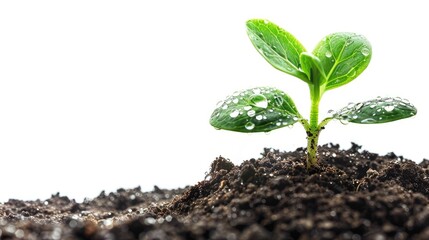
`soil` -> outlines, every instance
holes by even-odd
[[[368,239],[429,239],[429,159],[417,164],[392,153],[382,156],[362,150],[354,143],[349,150],[340,150],[338,145],[329,144],[319,148],[320,166],[309,170],[305,169],[305,150],[301,148],[293,152],[281,152],[266,148],[260,158],[247,160],[236,166],[222,156],[213,161],[205,179],[195,185],[183,189],[167,190],[155,186],[153,192],[142,192],[140,188],[130,189],[120,189],[113,193],[102,192],[98,197],[79,203],[57,193],[45,201],[30,201],[10,200],[0,205],[0,239],[83,239],[156,240],[173,239],[177,240],[200,239],[232,240],[313,239],[349,239],[353,240]]]

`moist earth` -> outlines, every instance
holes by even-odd
[[[363,150],[354,142],[349,150],[341,150],[338,145],[330,144],[319,147],[320,166],[307,170],[305,164],[305,149],[300,148],[292,152],[283,152],[265,148],[260,158],[243,161],[240,165],[235,165],[226,158],[218,157],[212,163],[205,179],[192,186],[173,190],[161,189],[156,186],[152,192],[142,192],[140,187],[132,189],[119,189],[111,194],[103,192],[95,199],[87,199],[80,203],[59,194],[52,195],[50,199],[31,201],[10,200],[0,205],[0,239],[79,239],[158,240],[171,239],[180,240],[197,239],[238,240],[317,239],[349,239],[353,240],[368,239],[429,239],[429,160],[424,160],[419,164],[392,153],[383,156]]]

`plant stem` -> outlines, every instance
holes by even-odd
[[[307,168],[317,165],[318,160],[317,159],[317,152],[319,135],[321,130],[318,123],[319,105],[320,100],[321,96],[318,81],[316,81],[314,85],[310,85],[311,104],[309,125],[305,126],[307,134]]]
[[[309,129],[307,129],[307,168],[317,165],[317,154],[318,142],[320,130],[318,127],[318,115],[319,101],[315,99],[312,99],[311,109],[310,114],[310,120]]]

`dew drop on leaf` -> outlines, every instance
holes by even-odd
[[[255,94],[250,97],[250,99],[251,103],[255,106],[262,108],[267,108],[268,104],[268,100],[267,99],[264,95],[259,94]]]
[[[254,110],[249,110],[247,113],[248,116],[250,117],[254,117],[256,113]]]
[[[352,69],[347,75],[349,77],[354,77],[356,74],[356,70]]]
[[[365,47],[361,49],[362,56],[363,54],[365,57],[369,55],[370,53],[369,49]]]
[[[232,118],[236,118],[239,114],[240,112],[238,110],[234,110],[234,111],[230,113],[230,117]]]
[[[228,106],[229,105],[225,104],[222,106],[222,110],[223,108],[224,110],[228,108]]]
[[[224,101],[219,101],[216,106],[218,108],[220,108],[224,103]]]
[[[276,104],[278,105],[276,106],[280,106],[278,107],[282,106],[283,102],[283,98],[279,96],[276,96],[274,99]]]
[[[327,50],[325,53],[325,56],[328,58],[332,57],[332,55],[331,51]]]
[[[342,119],[340,119],[340,121],[343,125],[347,125],[349,123],[348,119],[344,118]]]
[[[354,41],[350,38],[348,38],[345,44],[347,46],[353,43]]]
[[[231,101],[235,104],[236,104],[240,101],[236,98],[235,98]]]
[[[255,125],[255,124],[251,122],[247,122],[245,125],[245,127],[247,130],[251,130],[254,129]]]
[[[371,118],[368,118],[364,119],[360,122],[363,123],[374,123],[375,121],[375,119]]]
[[[384,109],[385,110],[388,112],[389,112],[393,111],[395,107],[393,106],[385,106]]]
[[[253,107],[249,106],[244,106],[243,109],[247,111],[251,109]]]
[[[256,120],[260,120],[259,121],[263,119],[262,115],[257,115],[256,118]]]
[[[362,108],[363,107],[363,103],[359,103],[355,105],[355,109],[358,110]]]

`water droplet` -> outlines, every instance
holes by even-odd
[[[395,107],[393,106],[385,106],[384,109],[388,112],[389,112],[393,111]]]
[[[363,107],[363,103],[359,103],[355,105],[355,110],[358,110],[362,108]]]
[[[347,75],[347,77],[354,77],[356,74],[356,70],[353,69],[351,70],[350,71]]]
[[[368,119],[364,119],[360,122],[363,123],[372,123],[376,121],[372,118],[366,118]]]
[[[283,101],[284,101],[282,97],[278,96],[277,96],[274,98],[275,102],[279,107],[283,105]]]
[[[246,106],[242,108],[247,111],[251,109],[253,107],[249,106]]]
[[[376,106],[376,104],[372,104],[371,103],[370,108],[375,108]]]
[[[382,110],[380,109],[375,110],[378,112],[379,112]]]
[[[221,107],[224,103],[224,101],[219,101],[216,105],[217,108]]]
[[[251,117],[255,116],[255,113],[257,113],[253,110],[249,110],[247,113],[248,116]]]
[[[256,88],[252,90],[254,94],[260,94],[261,93],[261,89],[260,88]]]
[[[263,118],[265,121],[267,118],[267,116],[264,115]]]
[[[263,119],[262,115],[257,115],[256,118],[256,120],[260,120],[259,121]]]
[[[267,108],[268,104],[267,98],[263,95],[259,94],[255,94],[251,96],[250,100],[252,104],[258,107],[263,108]]]
[[[230,113],[230,117],[232,118],[236,118],[239,114],[240,112],[238,110],[234,110],[234,111]]]
[[[293,119],[294,121],[298,121],[300,119],[298,117],[294,116]]]
[[[276,126],[281,126],[281,122],[276,122]]]
[[[236,104],[240,101],[236,98],[235,98],[231,101],[235,104]]]
[[[233,93],[233,96],[239,96],[241,94],[239,93],[241,92],[237,91]]]
[[[354,41],[350,38],[348,38],[345,44],[347,46],[353,43]]]
[[[351,102],[351,104],[350,102],[347,106],[348,109],[353,109],[355,105],[355,104]]]
[[[223,108],[224,110],[228,108],[228,106],[229,105],[225,104],[222,106],[222,110]]]
[[[353,115],[352,117],[353,119],[357,119],[359,117],[357,115]]]
[[[331,109],[330,110],[329,109],[327,113],[330,114],[334,114],[335,111]]]
[[[349,122],[347,118],[343,118],[341,120],[340,118],[340,122],[344,125],[347,125]]]
[[[247,130],[251,130],[254,129],[255,125],[255,124],[251,122],[247,122],[245,125],[245,127]]]
[[[325,56],[328,58],[332,57],[332,55],[331,51],[327,50],[325,53]]]
[[[361,49],[362,56],[363,54],[365,57],[369,55],[370,53],[369,49],[365,47]]]
[[[268,20],[264,20],[264,24],[268,24],[270,22]]]

